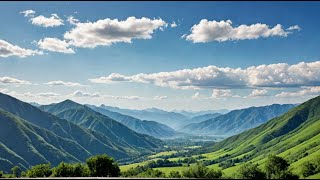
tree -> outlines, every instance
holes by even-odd
[[[3,176],[3,171],[0,171],[0,178],[4,177]]]
[[[66,163],[62,162],[57,166],[58,167],[53,168],[52,176],[55,177],[74,177],[73,174],[73,165],[71,164]]]
[[[80,163],[74,164],[70,164],[62,162],[56,167],[53,170],[52,176],[55,177],[88,177],[90,176],[90,172],[88,167]]]
[[[29,177],[33,178],[38,177],[48,177],[52,174],[51,165],[50,163],[46,164],[41,164],[31,167],[32,168],[28,170],[26,174],[28,178]]]
[[[21,169],[19,166],[15,166],[11,169],[13,177],[20,177],[21,175],[22,170]]]
[[[73,168],[74,177],[89,177],[90,175],[90,171],[88,167],[88,166],[85,165],[80,163],[76,163],[78,164],[74,164],[74,170]]]
[[[105,154],[101,155],[98,155],[91,157],[86,160],[87,165],[90,171],[91,176],[96,177],[118,177],[120,174],[120,169],[118,165],[118,164],[115,163],[113,159]]]
[[[242,165],[241,165],[238,173],[238,177],[236,178],[243,179],[265,179],[267,175],[258,168],[258,164],[247,163]]]
[[[269,155],[265,165],[266,175],[267,178],[270,179],[286,179],[290,178],[292,179],[296,179],[298,176],[291,173],[288,169],[290,165],[286,160],[280,157],[273,155]]]
[[[167,176],[170,178],[181,178],[181,173],[180,175],[179,171],[170,171],[169,175]]]
[[[191,166],[186,170],[183,171],[182,174],[184,177],[191,178],[218,178],[222,177],[222,171],[220,170],[216,170],[210,169],[203,164],[202,162],[199,162],[195,165]]]

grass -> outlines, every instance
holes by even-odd
[[[152,158],[156,158],[162,156],[166,156],[167,155],[168,156],[176,153],[178,152],[174,150],[172,151],[168,151],[160,152],[156,154],[149,156],[147,157]]]

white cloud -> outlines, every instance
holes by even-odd
[[[174,21],[170,24],[171,28],[173,28],[177,27],[177,25]]]
[[[72,96],[77,97],[98,97],[102,96],[98,93],[88,93],[77,90],[78,91],[75,91],[72,95]]]
[[[153,99],[156,100],[161,100],[168,99],[168,97],[166,96],[154,96]]]
[[[16,45],[13,45],[3,40],[0,40],[0,57],[4,57],[4,58],[12,56],[17,56],[21,58],[24,58],[28,56],[41,55],[44,53],[42,52],[37,50],[25,49],[20,47]]]
[[[316,96],[320,95],[320,86],[315,86],[313,87],[303,87],[303,89],[296,92],[282,92],[278,94],[274,95],[277,97],[293,97],[310,96]]]
[[[67,22],[68,22],[73,25],[77,25],[75,24],[79,23],[79,20],[73,17],[74,16],[70,16],[67,18]]]
[[[70,44],[77,47],[89,48],[93,48],[100,45],[105,46],[109,46],[115,43],[120,42],[131,43],[133,39],[151,39],[154,32],[156,30],[166,26],[168,24],[161,19],[151,19],[143,17],[140,19],[133,17],[128,17],[125,21],[120,21],[117,19],[107,19],[99,20],[95,22],[77,23],[75,28],[72,29],[64,34],[64,39],[70,40]]]
[[[296,30],[300,31],[302,29],[297,25],[293,25],[295,26],[290,26],[290,27],[286,29],[288,30]]]
[[[88,80],[94,83],[106,83],[124,81],[140,83],[152,84],[163,87],[169,87],[177,89],[199,89],[204,88],[227,89],[254,88],[263,87],[290,87],[313,86],[320,85],[320,61],[305,63],[304,61],[297,64],[291,65],[284,63],[266,65],[252,66],[245,69],[237,68],[222,68],[215,66],[209,66],[201,68],[191,69],[185,69],[176,71],[147,74],[142,73],[130,76],[127,76],[115,73],[105,77],[101,77]]]
[[[58,81],[52,81],[50,82],[45,83],[46,85],[55,86],[63,86],[72,87],[85,86],[79,83],[70,82]]]
[[[73,54],[75,53],[73,49],[72,48],[68,48],[69,46],[69,45],[65,40],[61,40],[56,38],[44,38],[42,41],[42,39],[38,41],[37,46],[38,44],[38,47],[44,50],[55,52],[57,52],[69,54]]]
[[[32,84],[28,81],[18,79],[9,77],[0,77],[0,83],[7,84],[16,84],[21,85],[26,84],[24,85],[29,85]]]
[[[198,92],[196,92],[192,97],[192,99],[198,99],[200,97],[200,93]]]
[[[54,27],[64,25],[63,20],[56,14],[51,14],[51,17],[48,18],[42,15],[35,17],[34,17],[30,19],[31,23],[38,26],[47,27]]]
[[[261,89],[263,90],[255,89],[254,89],[248,97],[253,97],[266,96],[268,92],[267,90]]]
[[[230,89],[213,89],[212,95],[211,98],[215,98],[218,99],[222,97],[239,97],[241,96],[235,95],[232,94]]]
[[[191,29],[191,34],[184,36],[185,39],[193,42],[194,43],[203,43],[215,41],[221,42],[226,41],[240,40],[251,39],[265,38],[275,36],[287,37],[289,33],[284,30],[280,24],[278,24],[272,28],[265,24],[260,23],[249,25],[241,25],[237,27],[232,27],[232,20],[222,21],[209,21],[206,19],[202,19],[199,23],[194,25]]]
[[[34,14],[37,13],[33,10],[26,10],[21,12],[20,13],[20,14],[24,14],[24,17],[34,17]]]

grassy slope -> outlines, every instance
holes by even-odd
[[[288,112],[257,127],[226,139],[216,144],[211,147],[207,148],[208,153],[202,154],[207,159],[216,159],[227,154],[230,155],[228,159],[237,158],[235,157],[241,158],[245,155],[249,157],[249,161],[256,163],[263,167],[268,154],[276,154],[283,157],[291,163],[292,171],[298,174],[300,173],[299,167],[305,162],[315,158],[315,157],[320,155],[320,96],[308,101],[294,108]],[[226,175],[230,176],[238,170],[240,164],[236,164],[236,166],[225,169],[223,171]],[[176,169],[178,167],[172,168],[157,168],[166,172]],[[217,164],[209,166],[217,168]],[[315,175],[317,178],[319,175]]]

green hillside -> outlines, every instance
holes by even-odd
[[[213,145],[213,146],[205,148],[206,154],[202,154],[209,159],[225,162],[229,160],[234,160],[237,158],[240,163],[248,161],[259,163],[261,165],[263,164],[268,154],[275,154],[283,157],[290,162],[294,172],[299,173],[299,166],[304,162],[309,161],[320,155],[320,95],[294,108],[288,112],[257,127],[226,139]],[[238,166],[227,168],[225,171],[230,173],[235,172]]]

